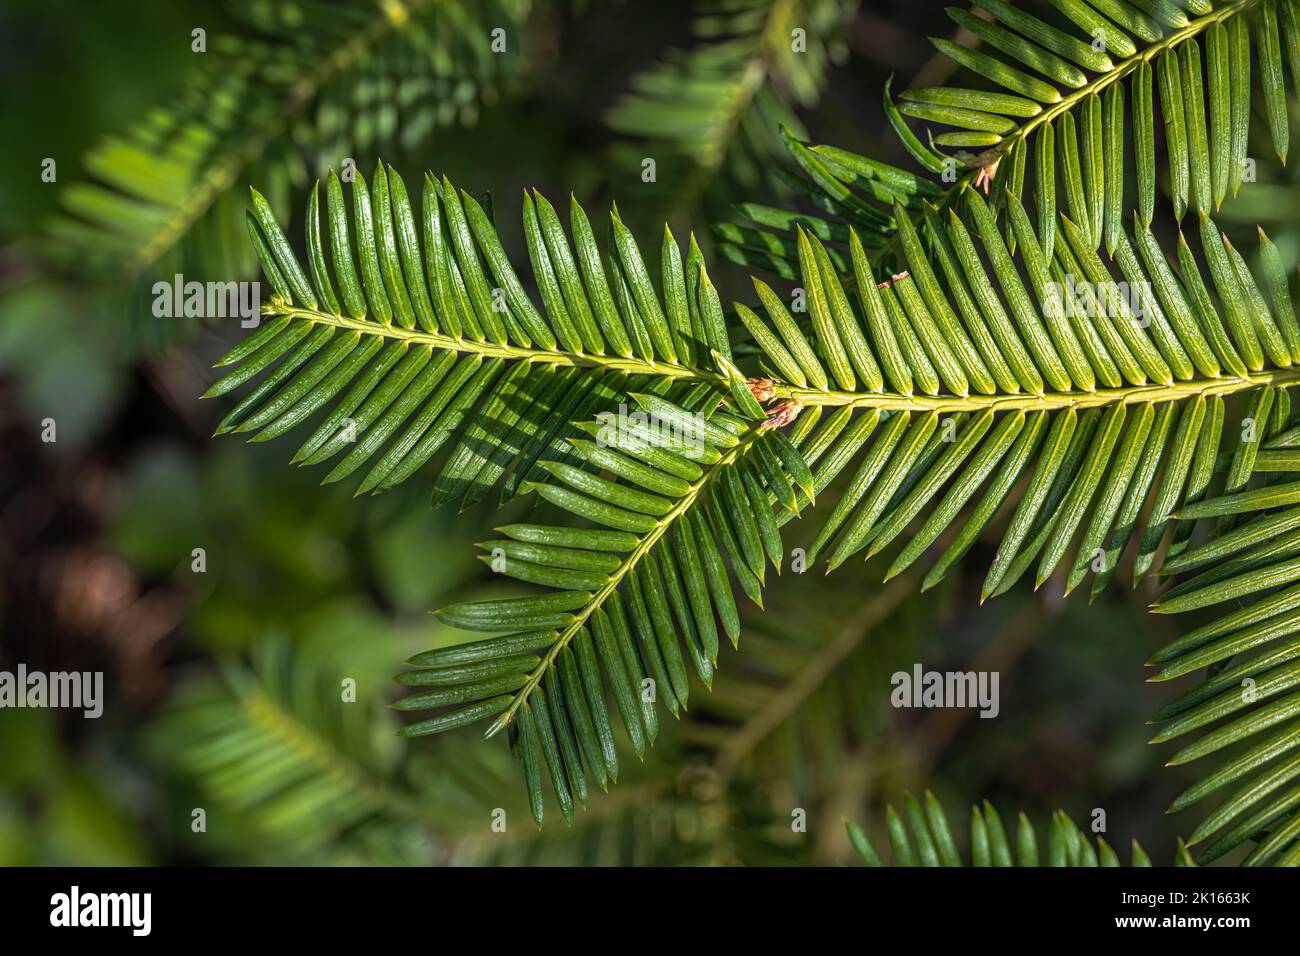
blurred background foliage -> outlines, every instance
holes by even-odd
[[[613,199],[641,236],[656,237],[662,219],[708,244],[709,227],[737,200],[786,201],[778,126],[907,166],[880,113],[880,88],[892,72],[907,86],[941,83],[952,68],[924,39],[949,28],[939,2],[822,0],[435,3],[182,0],[148,3],[0,2],[0,76],[9,136],[0,169],[0,668],[105,671],[109,700],[99,721],[53,710],[0,710],[0,864],[328,863],[839,863],[854,859],[840,820],[847,815],[878,828],[884,803],[929,786],[951,809],[981,798],[1040,817],[1059,806],[1083,822],[1102,807],[1112,846],[1138,836],[1157,862],[1169,862],[1181,822],[1162,810],[1191,778],[1163,769],[1143,723],[1167,692],[1143,683],[1143,660],[1170,637],[1163,619],[1141,612],[1149,594],[1113,592],[1094,605],[1024,588],[980,608],[977,579],[956,575],[923,597],[906,575],[882,587],[876,563],[780,581],[763,611],[748,607],[741,652],[726,651],[712,694],[694,694],[688,716],[666,725],[652,754],[566,828],[534,829],[504,743],[480,744],[473,731],[401,744],[390,676],[397,661],[449,639],[428,609],[505,588],[475,561],[471,543],[504,518],[485,505],[461,514],[430,511],[419,483],[363,500],[285,463],[279,449],[209,440],[221,408],[200,401],[212,359],[240,335],[234,319],[210,324],[152,318],[149,288],[156,280],[252,278],[241,219],[250,183],[281,209],[327,167],[351,158],[365,171],[381,156],[403,170],[434,169],[513,208],[523,185],[599,208]],[[1000,671],[1002,712],[893,710],[888,701],[892,672],[925,668]],[[1274,241],[1300,242],[1289,173],[1266,169],[1225,215],[1282,222]],[[749,297],[744,270],[717,264],[711,271],[726,299]],[[96,217],[129,208],[131,228],[106,235]],[[505,29],[506,54],[483,58],[483,30]],[[524,248],[515,216],[500,223],[512,254]],[[790,30],[807,30],[807,53],[791,53]],[[207,30],[207,53],[191,51],[194,28]],[[56,160],[57,182],[41,180],[45,159]],[[56,442],[40,440],[46,419],[56,423]]]

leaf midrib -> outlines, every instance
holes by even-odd
[[[696,502],[709,483],[726,468],[732,465],[751,448],[767,426],[765,422],[758,422],[732,447],[726,450],[715,464],[708,468],[691,486],[689,490],[658,522],[656,527],[644,535],[610,579],[585,605],[550,647],[523,687],[517,691],[510,705],[493,723],[483,735],[489,739],[510,723],[540,681],[552,668],[559,653],[566,648],[591,617],[620,585],[627,574],[637,567],[664,535]]]
[[[1095,78],[1080,88],[1062,97],[1060,101],[1044,108],[1042,112],[1030,118],[1013,132],[1007,135],[994,149],[1000,156],[1010,149],[1014,143],[1024,139],[1037,127],[1072,109],[1076,105],[1126,76],[1144,62],[1149,62],[1165,52],[1198,35],[1210,27],[1257,5],[1262,0],[1233,0],[1223,7],[1196,19],[1189,21],[1188,25],[1147,46],[1124,59],[1110,71]]]
[[[989,395],[907,395],[894,392],[859,392],[794,386],[778,381],[775,385],[775,399],[792,399],[803,406],[824,406],[911,412],[1044,411],[1106,407],[1115,404],[1162,403],[1200,396],[1222,396],[1263,387],[1300,384],[1300,367],[1262,369],[1241,377],[1198,378],[1166,384],[1142,384],[1084,392],[1004,393]],[[495,344],[302,308],[266,310],[264,316],[282,316],[437,349],[506,360],[619,371],[710,384],[725,393],[731,383],[722,373],[632,356],[625,357]]]
[[[1062,96],[1058,102],[1045,106],[1041,112],[1027,120],[987,152],[991,165],[1004,157],[1016,143],[1024,141],[1038,127],[1071,110],[1090,96],[1099,92],[1133,72],[1142,62],[1149,62],[1165,52],[1198,35],[1213,25],[1256,6],[1262,0],[1232,0],[1226,6],[1190,21],[1188,25],[1145,47],[1119,62],[1112,70],[1092,78],[1082,87]],[[969,170],[936,201],[935,208],[940,211],[951,205],[965,188],[972,185],[981,168],[976,167]],[[901,239],[896,233],[878,249],[876,259],[882,260],[895,251]],[[920,222],[919,216],[912,221]]]
[[[435,349],[517,361],[622,371],[627,373],[709,383],[726,392],[729,380],[722,373],[634,356],[622,356],[544,349],[461,338],[392,324],[381,324],[373,321],[303,308],[284,309],[271,307],[263,311],[263,316],[269,318],[288,316],[292,320],[303,320],[316,324],[329,325],[363,334],[420,345],[425,345]]]
[[[1200,395],[1205,397],[1226,395],[1268,386],[1286,386],[1300,383],[1300,365],[1287,368],[1272,368],[1250,373],[1244,377],[1201,378],[1164,384],[1146,384],[1090,391],[1030,393],[958,396],[952,395],[907,395],[885,392],[851,392],[795,387],[779,383],[776,387],[776,397],[793,399],[802,405],[845,406],[856,408],[917,412],[1028,411],[1095,408],[1123,404],[1175,402]]]
[[[770,8],[763,28],[759,33],[754,52],[749,56],[725,103],[723,122],[719,123],[717,136],[705,145],[684,186],[670,208],[671,212],[691,207],[710,179],[718,172],[731,148],[737,131],[761,89],[773,78],[772,53],[775,43],[780,42],[780,31],[787,21],[792,5],[792,0],[777,0]]]
[[[353,757],[344,753],[339,747],[262,689],[259,688],[241,699],[241,705],[251,722],[330,776],[347,780],[353,788],[365,794],[372,806],[399,813],[410,819],[433,822],[423,804]]]
[[[384,0],[379,16],[366,29],[354,34],[322,59],[320,65],[285,90],[284,105],[261,130],[248,132],[239,148],[231,151],[225,160],[201,171],[201,184],[183,204],[154,231],[152,238],[127,260],[127,273],[137,274],[159,259],[180,240],[189,229],[211,206],[215,199],[231,187],[238,174],[264,152],[271,141],[281,134],[327,81],[356,63],[367,51],[407,25],[415,14],[440,4],[444,0]]]

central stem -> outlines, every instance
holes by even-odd
[[[669,512],[663,515],[656,527],[645,534],[605,585],[597,591],[550,647],[523,687],[516,694],[510,705],[491,725],[484,736],[490,738],[510,723],[538,683],[553,666],[556,658],[586,624],[590,617],[619,586],[626,575],[639,564],[673,524],[695,504],[701,493],[721,470],[730,466],[749,450],[765,428],[767,423],[757,423],[736,445],[726,451],[717,462],[695,481]]]
[[[1197,396],[1225,395],[1266,386],[1282,386],[1300,383],[1300,367],[1256,371],[1242,377],[1199,379],[1165,385],[1154,384],[1081,392],[1050,392],[1042,394],[1001,394],[989,396],[923,396],[892,393],[864,393],[794,387],[779,384],[774,388],[778,397],[793,399],[802,405],[845,406],[895,411],[920,411],[961,412],[991,409],[996,412],[1022,410],[1026,411],[1093,408],[1118,404],[1159,403],[1175,401]]]

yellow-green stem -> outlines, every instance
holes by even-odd
[[[281,307],[266,309],[263,314],[269,318],[282,316],[327,325],[415,345],[425,345],[435,349],[508,360],[624,371],[629,374],[639,374],[710,383],[725,391],[729,382],[723,374],[671,363],[649,360],[634,356],[616,356],[558,350],[548,350],[460,338],[440,333],[436,333],[302,308],[285,309]]]
[[[700,476],[666,514],[661,517],[656,527],[642,536],[638,543],[609,580],[576,615],[575,620],[565,627],[537,667],[530,674],[526,683],[516,694],[510,705],[491,725],[484,736],[490,738],[511,722],[520,708],[543,677],[551,670],[558,655],[586,624],[591,615],[600,607],[619,586],[626,575],[636,567],[675,522],[691,508],[714,477],[745,454],[766,427],[766,423],[757,423],[737,444],[723,453],[718,461]]]
[[[1086,392],[1009,394],[962,396],[934,395],[902,395],[894,393],[864,393],[802,388],[780,385],[776,387],[777,398],[791,398],[803,405],[847,406],[891,411],[954,412],[993,410],[997,412],[1021,410],[1026,411],[1093,408],[1119,404],[1158,403],[1176,401],[1196,396],[1225,395],[1261,387],[1300,384],[1300,367],[1261,370],[1242,377],[1226,377],[1176,382],[1168,385],[1152,384]]]
[[[1012,149],[1015,144],[1026,139],[1034,130],[1070,109],[1089,96],[1098,93],[1130,73],[1142,63],[1150,61],[1164,52],[1201,33],[1216,23],[1221,22],[1256,5],[1260,0],[1234,0],[1236,1],[1192,21],[1186,26],[1151,44],[1124,59],[1110,70],[1044,108],[1041,112],[1029,119],[987,152],[992,161],[996,161]],[[941,211],[955,201],[980,172],[979,167],[968,170],[935,204]],[[881,248],[876,255],[877,262],[892,252],[901,240],[896,232]]]

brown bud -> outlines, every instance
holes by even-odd
[[[782,427],[792,423],[797,417],[803,406],[796,400],[789,397],[781,400],[768,409],[769,415],[764,424],[770,427]]]
[[[974,188],[981,188],[986,196],[989,194],[990,188],[996,174],[1000,160],[1000,158],[987,163],[983,163],[980,167],[974,181]],[[981,160],[985,157],[981,156]]]
[[[759,402],[766,402],[775,397],[775,392],[776,380],[768,377],[756,377],[747,379],[747,384],[751,392]]]

